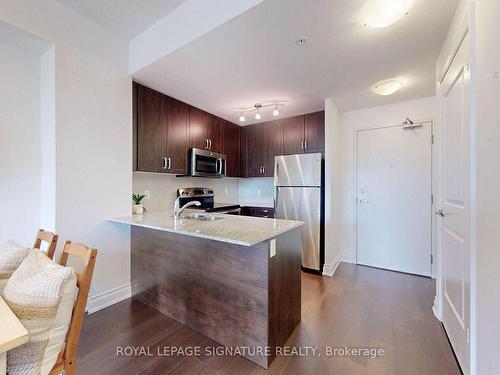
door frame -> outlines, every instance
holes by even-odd
[[[434,166],[436,153],[434,148],[436,145],[434,133],[434,123],[432,119],[423,119],[415,122],[415,124],[425,124],[430,123],[431,129],[431,197],[429,197],[430,204],[429,211],[431,218],[430,222],[431,228],[431,250],[430,254],[433,259],[431,266],[431,279],[436,277],[437,264],[436,259],[436,232],[437,228],[436,219],[433,214],[435,206],[437,202],[436,195],[437,187],[435,182],[436,180],[435,176],[436,170]],[[401,128],[403,124],[396,124],[398,125],[372,126],[358,127],[354,129],[353,139],[354,149],[353,147],[354,157],[354,237],[353,242],[354,246],[353,263],[358,265],[358,201],[357,203],[358,188],[358,135],[360,131],[376,130],[399,127],[397,128]]]
[[[447,56],[442,65],[437,67],[436,86],[436,102],[437,106],[436,119],[437,123],[436,132],[436,137],[438,149],[438,170],[436,181],[438,185],[437,192],[437,204],[441,206],[443,199],[441,192],[442,178],[441,174],[442,168],[441,162],[442,144],[443,140],[441,135],[443,120],[442,90],[440,85],[448,71],[465,38],[468,37],[469,46],[467,52],[470,78],[469,87],[469,112],[470,158],[469,162],[470,168],[469,181],[470,185],[469,192],[469,282],[469,368],[461,371],[470,374],[475,374],[476,364],[476,354],[475,349],[476,335],[475,312],[475,287],[476,231],[476,218],[475,179],[476,173],[475,140],[476,126],[474,108],[474,79],[475,75],[474,40],[474,6],[471,2],[463,12],[460,19],[456,20],[457,24],[453,34],[449,37],[451,41],[447,47]],[[436,295],[434,300],[433,311],[436,318],[442,323],[443,317],[444,290],[442,274],[442,250],[440,245],[441,239],[439,235],[439,222],[435,225],[437,230],[436,257],[437,268],[436,277]]]

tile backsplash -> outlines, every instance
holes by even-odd
[[[216,203],[238,203],[242,205],[265,206],[272,207],[273,203],[273,178],[254,178],[248,179],[226,178],[218,179],[179,177],[171,175],[156,173],[134,172],[133,177],[133,192],[136,194],[142,194],[146,191],[150,192],[149,199],[143,199],[144,206],[148,210],[159,210],[172,208],[176,195],[177,189],[185,187],[205,187],[214,189]]]

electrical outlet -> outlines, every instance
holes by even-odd
[[[150,197],[150,192],[151,191],[147,190],[145,192],[144,190],[145,199],[149,199]]]
[[[270,256],[271,258],[275,256],[276,254],[276,239],[272,239],[270,242]]]

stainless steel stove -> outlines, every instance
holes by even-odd
[[[177,196],[180,197],[180,205],[182,206],[191,201],[199,201],[202,205],[188,208],[191,209],[202,210],[206,212],[214,212],[224,214],[234,214],[239,215],[241,211],[241,207],[239,204],[217,203],[214,202],[215,195],[213,190],[209,188],[195,187],[191,188],[182,188],[177,190]]]

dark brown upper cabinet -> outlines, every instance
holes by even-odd
[[[186,173],[186,169],[188,142],[189,118],[189,106],[186,104],[168,96],[164,96],[166,114],[167,136],[166,141],[167,172],[171,173],[182,174]]]
[[[325,116],[324,111],[320,111],[314,113],[306,114],[304,123],[305,125],[304,152],[308,153],[312,153],[319,152],[324,153],[325,149]]]
[[[256,125],[251,125],[244,127],[245,149],[245,168],[246,170],[245,177],[264,177],[264,170],[266,162],[265,156],[266,142],[265,131],[261,124]]]
[[[207,113],[197,108],[189,106],[189,146],[195,148],[204,149],[208,149],[207,130],[207,124],[208,120],[207,117]]]
[[[227,121],[223,121],[222,129],[223,141],[222,153],[226,155],[226,175],[229,177],[242,177],[241,164],[241,146],[241,127],[237,125],[231,123]]]
[[[208,140],[209,150],[214,152],[221,153],[223,149],[222,140],[223,142],[223,127],[224,121],[220,118],[213,115],[208,114],[207,129],[206,137]]]
[[[269,177],[274,177],[274,162],[275,156],[283,155],[283,121],[281,120],[276,121],[272,121],[264,124],[265,136],[265,155],[264,172],[264,176]]]
[[[322,111],[304,115],[296,116],[284,119],[284,155],[305,153],[324,152],[325,134],[325,130],[324,111]]]
[[[190,147],[209,150],[211,151],[220,153],[222,150],[222,130],[223,120],[215,116],[194,107],[190,107],[189,124],[189,131]]]
[[[188,135],[188,126],[189,112],[186,104],[143,86],[137,85],[136,109],[137,113],[137,171],[183,174],[186,170],[186,162]]]
[[[284,119],[284,138],[284,147],[283,151],[285,155],[304,153],[304,116],[302,115],[300,116],[296,116]]]
[[[166,122],[165,103],[163,95],[149,88],[139,85],[137,89],[137,170],[141,171],[156,172],[164,172],[164,168],[166,164],[165,159],[167,151],[166,147],[167,131]]]

